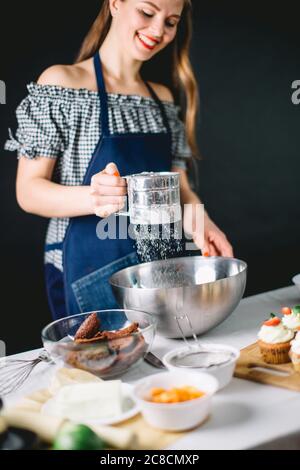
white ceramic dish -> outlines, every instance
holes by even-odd
[[[103,420],[92,420],[80,419],[80,423],[89,425],[112,425],[120,423],[137,415],[140,411],[140,407],[138,403],[133,396],[133,386],[126,383],[122,383],[121,387],[122,391],[122,407],[123,411],[121,415],[115,417],[102,419]],[[51,398],[42,406],[41,413],[45,415],[52,416],[63,417],[55,412],[54,405],[54,398]]]
[[[146,422],[155,428],[172,431],[182,431],[194,428],[200,425],[208,416],[211,410],[212,397],[218,389],[218,384],[216,379],[210,375],[202,373],[175,371],[169,371],[152,375],[146,378],[141,380],[135,385],[133,393],[140,406],[141,412]],[[188,386],[186,385],[194,386],[206,393],[203,397],[179,403],[166,404],[154,403],[148,400],[151,389],[155,387],[161,387],[167,389],[175,387]]]
[[[197,374],[207,373],[213,376],[217,379],[219,386],[219,390],[223,388],[229,384],[232,378],[235,369],[236,363],[240,355],[240,351],[233,347],[227,345],[221,344],[211,344],[207,343],[202,345],[206,348],[210,348],[218,350],[230,351],[233,355],[232,359],[227,362],[223,364],[206,368],[187,368],[179,367],[171,363],[172,358],[178,354],[183,353],[188,350],[187,346],[173,350],[167,353],[163,358],[163,362],[167,369],[177,371],[192,371]],[[193,350],[197,348],[192,347]]]
[[[299,290],[300,290],[300,274],[295,275],[292,279],[293,283],[296,285]]]

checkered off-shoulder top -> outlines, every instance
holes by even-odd
[[[57,159],[53,176],[53,181],[66,185],[81,185],[91,158],[101,135],[100,115],[101,111],[98,92],[85,89],[77,89],[67,88],[51,85],[40,85],[36,83],[31,83],[27,86],[28,94],[19,105],[16,112],[18,122],[18,126],[15,137],[9,129],[10,139],[5,142],[5,150],[18,151],[18,158],[23,157],[30,159],[41,157]],[[110,133],[166,132],[158,105],[152,98],[135,95],[128,95],[108,93],[108,108]],[[180,107],[170,102],[163,101],[167,116],[169,120],[172,136],[173,165],[185,169],[187,159],[193,155],[187,143],[184,125],[179,116]],[[49,222],[46,239],[47,244],[62,243],[69,222],[69,218],[52,218]],[[57,269],[63,271],[62,250],[53,250],[45,253],[45,262],[53,264]]]

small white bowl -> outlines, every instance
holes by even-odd
[[[300,274],[296,274],[298,275],[295,275],[292,279],[293,282],[300,291]]]
[[[147,423],[156,428],[171,431],[183,431],[197,427],[206,419],[210,412],[211,408],[211,400],[218,388],[218,383],[216,379],[210,375],[203,373],[185,372],[177,371],[157,373],[137,382],[133,391],[135,399],[138,401],[143,416]],[[196,399],[178,403],[163,404],[151,402],[147,399],[152,388],[157,387],[168,389],[175,387],[188,386],[196,386],[200,391],[206,392],[204,396]]]
[[[233,355],[232,359],[227,362],[223,364],[206,368],[195,368],[191,367],[187,368],[177,366],[171,363],[172,358],[177,355],[183,353],[188,350],[187,346],[173,350],[167,353],[163,358],[163,362],[166,367],[170,370],[183,371],[191,371],[198,374],[203,374],[201,373],[209,374],[213,376],[217,379],[219,386],[219,390],[225,387],[231,382],[237,361],[240,355],[240,351],[236,348],[223,344],[213,344],[207,343],[202,345],[206,348],[216,349],[219,350],[230,351]]]

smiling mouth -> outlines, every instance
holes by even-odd
[[[136,35],[140,42],[141,44],[142,42],[143,46],[149,50],[153,50],[158,43],[158,41],[156,41],[140,33],[137,33]]]

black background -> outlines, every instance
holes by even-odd
[[[299,260],[300,207],[299,200],[299,137],[300,107],[291,103],[291,83],[300,78],[300,58],[299,16],[290,2],[280,2],[280,6],[254,2],[240,2],[239,6],[230,2],[209,1],[205,3],[194,0],[194,36],[192,57],[200,87],[201,107],[198,128],[198,138],[203,159],[198,165],[198,190],[211,216],[227,234],[234,247],[236,256],[248,262],[249,268],[247,295],[291,284],[291,276],[300,271]],[[1,5],[0,58],[0,79],[5,81],[7,86],[7,105],[0,105],[0,149],[7,137],[7,128],[16,126],[14,110],[26,93],[26,84],[37,79],[41,72],[52,64],[72,62],[88,29],[99,10],[99,1],[91,0],[87,3],[62,1],[43,2],[30,0],[25,2],[9,2]],[[15,200],[16,155],[1,150],[1,313],[0,338],[6,342],[8,353],[40,347],[40,329],[51,320],[46,300],[43,279],[43,245],[47,221],[22,212]]]

